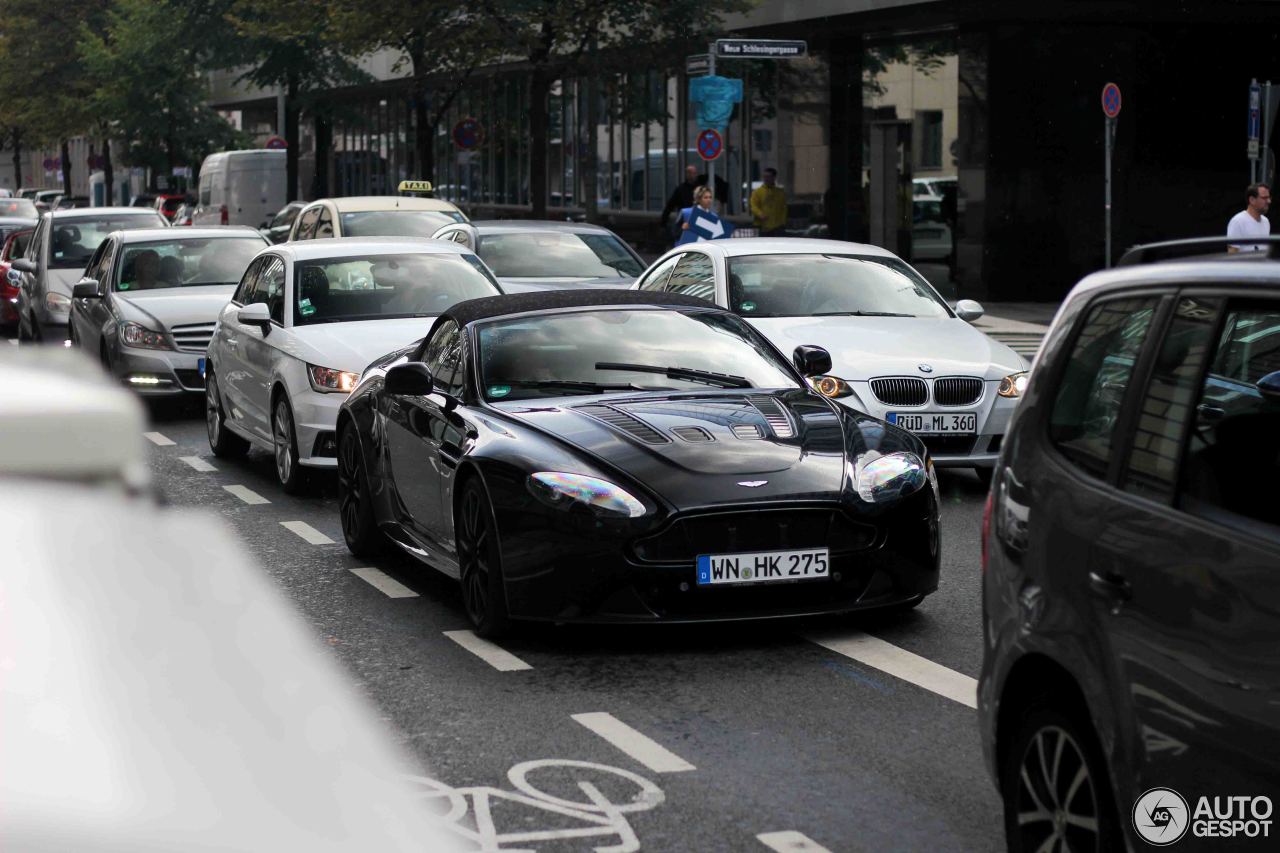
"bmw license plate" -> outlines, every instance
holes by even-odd
[[[930,434],[974,434],[976,430],[976,413],[950,412],[933,412],[901,413],[889,412],[886,421],[915,433]]]
[[[824,579],[830,576],[828,548],[813,549],[696,556],[697,582],[699,586],[728,584],[760,583]]]
[[[197,367],[199,374],[204,379],[206,375],[206,358],[202,358],[197,359]]]

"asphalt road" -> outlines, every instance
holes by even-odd
[[[374,702],[399,738],[431,774],[413,783],[469,849],[725,851],[754,850],[822,851],[995,850],[1002,846],[1000,803],[982,763],[972,698],[981,658],[979,531],[984,492],[970,472],[943,473],[943,569],[940,590],[909,614],[732,625],[614,629],[537,626],[498,647],[475,645],[456,583],[402,558],[370,564],[353,559],[342,543],[334,482],[322,476],[310,496],[289,497],[276,486],[271,457],[259,450],[234,463],[212,457],[200,412],[156,408],[151,463],[157,485],[169,503],[212,511],[229,523]]]

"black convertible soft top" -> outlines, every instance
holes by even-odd
[[[474,321],[488,318],[536,311],[598,306],[635,305],[693,307],[721,310],[704,299],[679,294],[645,291],[602,289],[564,289],[482,297],[457,303],[441,314],[432,326],[432,332],[440,322],[452,319],[462,327]]]

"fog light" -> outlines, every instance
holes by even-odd
[[[159,385],[163,380],[161,378],[151,375],[129,375],[128,382],[135,385],[152,386]]]

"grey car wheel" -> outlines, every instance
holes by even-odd
[[[275,464],[278,478],[286,493],[297,494],[304,490],[303,473],[300,466],[293,417],[287,397],[282,394],[277,400],[273,409],[272,424]]]
[[[225,413],[222,406],[217,379],[213,371],[207,370],[205,393],[207,432],[210,446],[215,455],[221,458],[238,457],[242,456],[249,450],[249,443],[244,439],[230,432],[225,426]]]

